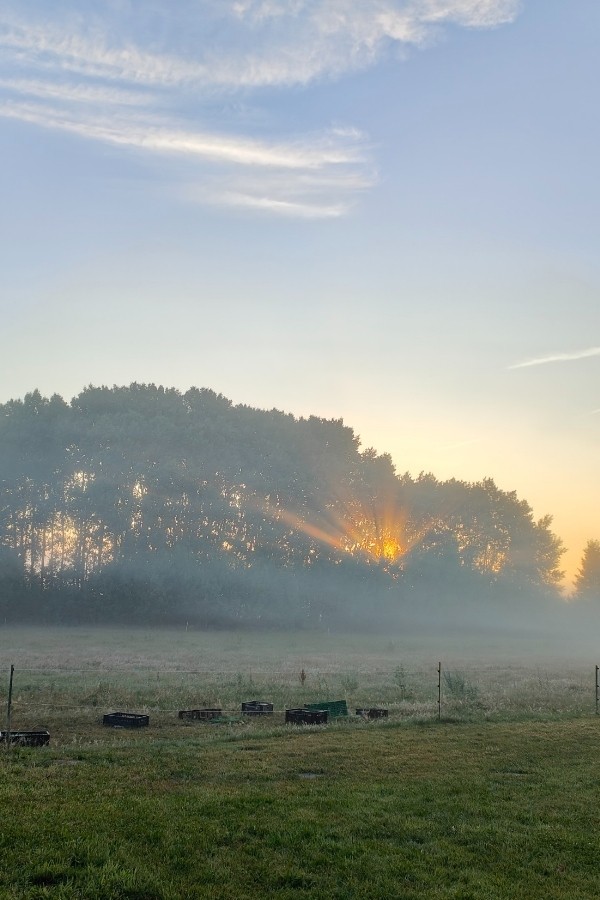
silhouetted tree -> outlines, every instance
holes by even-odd
[[[591,599],[600,600],[600,541],[596,540],[589,540],[583,551],[581,565],[575,580],[575,597],[579,599]]]

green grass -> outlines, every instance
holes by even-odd
[[[15,665],[13,728],[49,728],[52,738],[50,748],[0,750],[0,898],[108,898],[305,898],[419,898],[587,900],[600,896],[600,815],[597,804],[600,781],[600,718],[594,717],[594,656],[573,661],[555,646],[517,639],[488,641],[366,636],[217,634],[186,632],[0,629],[0,656]],[[349,706],[386,705],[391,718],[367,723],[352,716],[321,729],[282,726],[284,707],[322,699],[346,699]],[[176,710],[209,703],[237,713],[244,699],[273,700],[277,715],[225,727],[179,721]],[[150,727],[136,731],[102,728],[102,713],[118,708],[150,713]],[[437,659],[443,659],[443,720],[437,721]],[[6,701],[6,684],[0,683],[0,704]]]
[[[198,727],[181,729],[177,737],[121,732],[109,744],[12,751],[0,761],[1,855],[0,896],[8,898],[249,898],[258,896],[364,898],[593,898],[600,894],[599,854],[600,848],[598,743],[600,723],[593,719],[567,722],[470,725],[445,723],[416,726],[347,723],[320,729],[277,729],[256,724],[241,732]]]

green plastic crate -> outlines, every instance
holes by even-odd
[[[347,700],[341,700],[339,701],[326,701],[318,703],[308,704],[304,704],[304,708],[310,710],[326,710],[329,714],[328,718],[330,719],[348,716]]]

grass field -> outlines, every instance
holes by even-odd
[[[593,655],[578,660],[562,646],[438,639],[403,640],[372,636],[261,635],[3,629],[0,633],[1,658],[15,664],[13,728],[50,728],[52,739],[49,748],[0,750],[0,898],[245,898],[265,896],[355,898],[595,898],[600,896],[599,852],[600,720],[594,714]],[[318,729],[281,725],[283,706],[343,696],[351,706],[386,704],[389,720],[368,723],[354,717]],[[222,726],[180,722],[176,711],[206,699],[237,711],[242,699],[273,699],[278,710],[271,721],[255,720]],[[117,707],[149,712],[151,727],[134,731],[102,728],[101,714]],[[443,660],[443,719],[437,720],[437,658]]]

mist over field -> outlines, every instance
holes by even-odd
[[[306,629],[332,631],[520,631],[551,633],[574,628],[593,611],[594,582],[586,583],[588,603],[566,605],[560,591],[562,545],[549,514],[536,521],[526,500],[497,488],[492,478],[474,483],[397,472],[390,456],[361,446],[359,436],[341,420],[309,418],[239,406],[209,389],[180,391],[133,383],[128,387],[88,387],[69,403],[56,395],[48,399],[36,391],[0,407],[0,455],[2,518],[0,522],[0,613],[5,623],[184,625],[194,628]],[[597,563],[592,552],[588,576]]]

